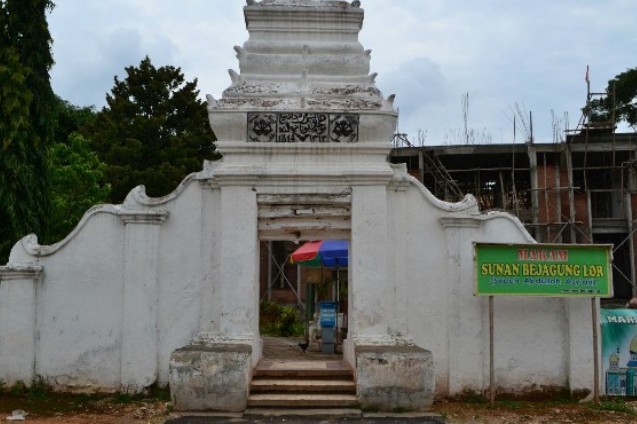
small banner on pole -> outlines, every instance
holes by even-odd
[[[612,245],[523,244],[474,243],[474,249],[476,268],[476,284],[474,294],[478,296],[539,296],[562,297],[613,297],[612,274]]]

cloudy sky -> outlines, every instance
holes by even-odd
[[[513,142],[513,119],[517,109],[525,118],[532,111],[535,139],[539,142],[553,142],[555,128],[576,127],[586,98],[585,71],[589,64],[592,91],[603,91],[609,79],[629,68],[637,67],[637,17],[634,0],[540,0],[526,1],[504,0],[361,0],[367,16],[360,38],[365,48],[372,49],[372,72],[379,72],[377,84],[386,96],[395,92],[400,114],[400,131],[408,133],[412,141],[424,140],[425,144],[459,144],[465,141],[464,104],[468,102],[466,123],[472,142]],[[114,75],[123,76],[125,66],[137,65],[146,54],[156,66],[171,65],[180,67],[188,79],[197,78],[202,95],[211,94],[218,98],[231,81],[226,70],[239,67],[232,46],[243,44],[247,39],[242,10],[245,0],[55,0],[56,6],[49,18],[56,64],[51,74],[55,93],[76,105],[104,107],[106,94],[112,88]],[[524,130],[519,120],[517,141],[522,142]]]

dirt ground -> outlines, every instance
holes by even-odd
[[[5,418],[11,415],[13,410],[21,409],[28,413],[24,422],[36,424],[162,424],[170,417],[170,403],[165,400],[149,399],[130,399],[120,396],[108,397],[49,394],[0,396],[0,421],[5,422]],[[591,423],[620,424],[637,423],[637,400],[619,400],[617,401],[604,401],[599,407],[588,404],[581,405],[574,402],[531,402],[505,401],[497,402],[494,408],[483,402],[437,401],[432,411],[439,414],[448,424],[468,424],[489,423],[500,424],[523,423],[528,424],[547,423]]]
[[[21,422],[37,424],[82,424],[86,423],[97,424],[161,424],[167,419],[170,408],[169,402],[154,399],[134,400],[121,395],[112,397],[99,396],[71,395],[47,393],[46,394],[8,395],[0,396],[0,422]],[[26,419],[22,421],[4,421],[17,410],[26,411]]]
[[[449,424],[474,424],[481,423],[504,424],[520,423],[529,424],[548,424],[559,423],[570,424],[589,423],[622,424],[637,424],[637,402],[631,401],[617,400],[619,401],[604,401],[598,406],[591,404],[579,404],[575,402],[537,402],[505,401],[497,402],[493,408],[487,403],[468,403],[455,401],[451,402],[437,402],[434,406],[434,410],[442,415]]]
[[[148,397],[121,395],[76,395],[51,393],[45,386],[28,389],[24,387],[0,390],[0,422],[13,422],[4,420],[15,410],[23,410],[28,414],[24,422],[38,424],[162,424],[171,417],[171,406],[167,390],[157,389]],[[432,412],[437,413],[447,424],[479,424],[483,423],[504,424],[552,424],[556,423],[573,424],[587,423],[598,424],[637,424],[637,399],[604,400],[600,405],[582,404],[570,400],[525,402],[499,400],[493,408],[481,398],[468,396],[460,400],[436,400]],[[320,354],[304,353],[298,348],[298,339],[275,339],[265,338],[264,348],[265,356],[289,358],[296,355],[306,359],[311,356],[324,359]],[[561,396],[545,394],[535,399],[552,399]],[[315,422],[331,422],[317,418]],[[251,422],[244,419],[232,422]],[[413,424],[417,421],[404,420]],[[304,422],[314,422],[310,418]],[[286,422],[284,417],[279,422]]]

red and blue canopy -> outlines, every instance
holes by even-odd
[[[305,243],[292,253],[291,258],[291,263],[298,263],[302,265],[320,267],[320,266],[331,267],[348,267],[348,258],[349,242],[346,240],[323,240],[321,241],[313,241]]]

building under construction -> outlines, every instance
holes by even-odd
[[[614,127],[603,127],[587,124],[568,135],[563,142],[546,144],[533,143],[532,138],[526,143],[511,144],[397,147],[392,152],[391,162],[406,164],[411,175],[417,178],[439,198],[448,201],[458,201],[466,192],[475,196],[482,211],[505,210],[517,216],[539,243],[610,243],[614,245],[614,286],[616,299],[627,299],[637,295],[635,287],[637,230],[637,133],[614,133]]]

